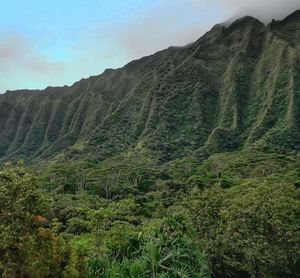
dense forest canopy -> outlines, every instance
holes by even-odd
[[[143,163],[138,168],[135,163],[120,157],[105,166],[76,162],[49,166],[39,173],[34,169],[27,169],[21,164],[5,164],[0,171],[0,216],[1,236],[0,255],[1,261],[0,270],[5,277],[209,277],[213,275],[219,277],[295,277],[299,276],[300,256],[300,160],[290,156],[243,152],[214,155],[202,162],[190,163],[196,159],[178,161],[160,170],[155,164]],[[188,174],[177,170],[189,168]],[[120,164],[126,165],[121,172]]]

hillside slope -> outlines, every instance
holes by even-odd
[[[182,48],[173,47],[130,63],[123,68],[114,70],[107,70],[101,75],[82,80],[69,87],[56,88],[50,87],[42,91],[12,91],[0,96],[0,159],[48,159],[62,153],[69,158],[80,158],[91,157],[100,160],[130,148],[141,148],[157,154],[161,160],[167,160],[187,155],[193,151],[205,148],[213,152],[237,150],[250,146],[287,152],[300,149],[300,10],[285,19],[266,26],[253,17],[244,17],[234,22],[228,27],[218,25],[193,44]]]

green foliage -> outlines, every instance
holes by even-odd
[[[93,168],[90,174],[91,178],[90,189],[107,199],[118,199],[123,198],[129,195],[136,194],[139,192],[144,192],[148,190],[151,185],[155,182],[157,176],[154,161],[143,156],[131,154],[127,154],[121,155],[108,160]]]
[[[75,162],[71,163],[56,163],[50,164],[47,168],[43,170],[41,177],[39,179],[39,186],[50,191],[55,191],[58,193],[70,193],[72,194],[79,193],[86,189],[88,181],[88,172],[91,167],[88,163],[82,162]]]
[[[7,163],[0,171],[0,272],[3,277],[56,277],[62,275],[67,271],[76,272],[76,268],[72,268],[70,263],[73,256],[72,252],[63,238],[56,235],[50,230],[51,222],[44,216],[46,212],[46,208],[44,200],[42,196],[37,190],[34,177],[26,171],[22,164],[15,166]],[[68,270],[62,266],[68,266]]]
[[[226,181],[231,186],[236,185],[242,182],[246,179],[265,180],[278,182],[278,180],[290,183],[295,183],[299,178],[300,165],[298,159],[292,156],[288,156],[271,153],[266,153],[258,152],[250,149],[239,152],[226,153],[213,155],[199,166],[195,172],[199,176],[200,176],[204,186],[216,184],[220,184],[222,186]]]
[[[218,186],[197,193],[188,200],[188,205],[191,215],[195,222],[202,247],[211,257],[216,273],[224,273],[228,275],[247,274],[253,277],[263,276],[274,277],[293,277],[299,275],[300,251],[300,190],[289,184],[258,182],[252,181],[225,190]]]
[[[146,232],[126,223],[117,223],[110,229],[108,240],[105,244],[107,249],[106,257],[100,257],[92,259],[88,265],[90,277],[209,277],[210,273],[210,266],[205,256],[198,245],[193,229],[182,214],[176,214],[170,216],[162,221],[157,226],[157,223]]]
[[[207,159],[203,157],[197,160],[197,155],[154,167],[152,161],[144,165],[152,169],[143,169],[140,163],[125,159],[117,161],[111,160],[101,165],[90,165],[80,170],[87,170],[86,187],[75,194],[57,192],[54,181],[52,193],[49,184],[49,169],[55,169],[57,181],[64,181],[78,169],[75,165],[65,166],[72,171],[60,170],[58,165],[44,168],[45,172],[37,181],[43,192],[37,190],[35,179],[21,165],[14,167],[8,164],[1,170],[1,214],[2,226],[1,257],[1,271],[20,271],[20,278],[30,273],[31,277],[197,277],[209,277],[211,267],[214,274],[221,277],[232,276],[236,277],[263,276],[273,277],[298,275],[300,255],[299,198],[300,165],[297,156],[286,156],[245,150],[241,152],[215,154]],[[117,170],[119,166],[123,171],[115,185],[115,193],[109,198],[104,194],[93,194],[89,186],[94,177],[109,178],[111,169]],[[134,183],[128,182],[127,177],[136,177],[137,173],[143,173],[138,183],[143,180],[145,172],[152,173],[151,186],[141,189]],[[124,185],[126,181],[130,190],[124,194]],[[125,167],[125,161],[130,163]],[[156,174],[159,166],[160,173]]]
[[[135,195],[139,192],[145,192],[153,185],[157,177],[157,172],[154,161],[143,156],[136,156],[133,154],[124,154],[108,160],[100,164],[93,164],[80,161],[69,163],[52,163],[43,171],[39,181],[39,185],[46,190],[60,194],[79,194],[82,192],[88,192],[94,195],[97,195],[108,200],[124,198],[129,195]]]

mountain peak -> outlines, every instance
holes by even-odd
[[[241,17],[233,21],[229,27],[233,27],[247,25],[264,25],[261,21],[256,18],[252,16],[246,15],[248,16]]]
[[[289,21],[293,20],[297,19],[295,20],[300,20],[300,9],[297,10],[288,16],[284,19],[282,20],[285,21]]]
[[[300,53],[290,49],[294,45],[300,46],[299,19],[300,11],[297,11],[267,30],[264,24],[254,17],[246,16],[238,19],[228,26],[217,24],[194,44],[180,48],[170,48],[139,60],[133,61],[121,69],[113,70],[108,69],[103,74],[79,81],[70,87],[60,88],[49,88],[38,93],[29,94],[25,91],[21,91],[17,94],[0,95],[0,158],[50,158],[62,153],[71,158],[93,156],[99,161],[143,143],[146,149],[155,152],[163,160],[172,159],[207,146],[218,151],[235,150],[249,145],[261,146],[268,145],[278,149],[300,149],[300,135],[299,81],[299,69],[296,63],[300,58]],[[72,147],[77,144],[84,142],[86,150],[82,153]],[[267,31],[285,41],[270,40]],[[286,129],[282,129],[282,122],[286,123]]]

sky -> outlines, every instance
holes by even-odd
[[[195,41],[215,24],[244,15],[253,15],[266,22],[273,18],[280,19],[297,9],[300,9],[300,0],[169,0],[42,0],[0,0],[0,93],[10,90],[19,89],[42,89],[48,86],[56,86],[71,85],[77,80],[102,73],[106,68],[115,68],[120,67],[132,60],[142,57],[171,46],[181,46]]]

